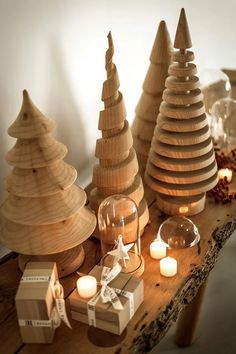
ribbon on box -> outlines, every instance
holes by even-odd
[[[55,328],[59,327],[62,320],[70,329],[72,328],[69,321],[67,316],[65,303],[64,296],[64,290],[62,286],[59,282],[58,280],[53,284],[52,289],[53,295],[54,297],[55,305],[53,310],[55,310],[53,314],[52,315],[52,320],[54,324]]]
[[[128,298],[129,302],[130,316],[130,320],[134,314],[134,302],[133,293],[120,289],[113,288],[108,285],[121,271],[121,267],[118,262],[112,267],[114,268],[103,267],[101,277],[100,286],[101,284],[101,289],[92,299],[88,301],[87,305],[87,309],[89,325],[96,327],[95,305],[101,297],[102,303],[106,303],[110,302],[115,310],[123,310],[124,308],[118,296],[121,295]]]
[[[19,326],[45,327],[49,327],[58,328],[62,320],[70,329],[72,328],[69,321],[67,316],[65,303],[64,296],[64,290],[62,286],[57,279],[54,283],[50,276],[24,276],[21,278],[21,282],[46,282],[50,281],[51,288],[55,304],[52,310],[51,315],[49,320],[36,320],[20,319],[18,320]]]

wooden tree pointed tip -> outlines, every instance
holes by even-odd
[[[111,31],[109,31],[108,36],[107,34],[109,48],[113,47],[113,41]]]
[[[192,47],[192,43],[188,25],[186,14],[184,8],[181,9],[181,10],[179,19],[177,27],[176,34],[174,42],[174,47],[178,49],[185,49],[190,48]]]
[[[161,20],[159,24],[160,29],[162,26],[162,28],[166,28],[167,26],[166,27],[166,22],[163,20]]]
[[[23,98],[29,98],[29,94],[27,90],[25,88],[23,91]]]
[[[159,64],[162,63],[170,63],[171,59],[172,47],[172,45],[167,26],[166,22],[163,19],[159,24],[153,46],[150,56],[150,59],[151,63]]]

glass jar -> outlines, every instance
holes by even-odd
[[[103,266],[112,267],[118,261],[122,267],[122,272],[132,274],[138,276],[142,274],[144,269],[144,261],[141,255],[141,245],[139,231],[139,221],[137,207],[134,201],[130,198],[124,195],[113,195],[106,198],[100,205],[98,212],[98,224],[100,236],[102,257],[101,264]]]

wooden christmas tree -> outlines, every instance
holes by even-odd
[[[171,60],[172,46],[171,42],[165,21],[161,21],[159,25],[158,29],[150,57],[150,65],[143,84],[143,91],[135,111],[136,115],[132,127],[132,132],[134,140],[133,145],[136,151],[139,163],[140,173],[144,173],[153,135],[154,130],[159,109],[162,98],[163,91],[165,87],[165,81],[168,74],[168,68]]]
[[[166,88],[163,94],[163,101],[160,107],[160,113],[157,119],[157,125],[155,129],[148,161],[145,174],[146,183],[157,193],[157,202],[160,209],[168,214],[179,214],[192,215],[200,212],[204,208],[205,202],[205,192],[209,190],[215,186],[217,182],[217,169],[212,142],[202,99],[202,94],[199,88],[200,84],[197,76],[194,75],[197,73],[196,64],[190,63],[194,58],[194,53],[188,50],[192,45],[184,9],[182,9],[177,29],[174,45],[178,50],[174,52],[172,58],[174,63],[170,65],[169,71],[169,76],[166,81]]]
[[[56,259],[69,261],[64,252],[82,244],[92,233],[96,225],[96,217],[89,209],[84,206],[86,201],[86,193],[80,188],[74,185],[77,175],[76,169],[63,161],[68,149],[48,134],[54,129],[54,122],[46,118],[34,105],[30,99],[28,93],[24,90],[22,108],[17,118],[8,131],[10,136],[17,138],[16,145],[7,153],[6,161],[14,167],[7,179],[7,189],[9,194],[1,208],[1,231],[0,240],[7,247],[21,254],[42,256],[59,253]],[[78,266],[82,263],[84,255],[83,249],[80,245],[76,252],[73,249],[72,254],[77,254],[77,263],[73,259],[74,265]],[[63,252],[61,257],[59,252]]]
[[[102,138],[98,139],[96,143],[96,148],[95,155],[99,160],[99,164],[95,165],[93,171],[93,176],[92,181],[95,187],[91,192],[90,197],[90,205],[97,213],[100,203],[107,197],[114,194],[122,194],[127,196],[134,200],[138,208],[139,216],[139,227],[141,234],[149,219],[149,215],[144,193],[143,185],[141,177],[138,171],[138,163],[135,151],[132,145],[133,141],[128,121],[126,119],[126,113],[122,93],[118,90],[120,85],[116,67],[112,60],[114,49],[111,33],[108,33],[108,39],[109,47],[106,53],[106,62],[107,80],[103,83],[102,98],[105,108],[100,113],[98,129],[102,131]]]

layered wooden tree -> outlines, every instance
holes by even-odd
[[[194,75],[197,73],[196,65],[190,62],[194,59],[194,53],[188,50],[192,45],[184,9],[182,9],[177,29],[174,45],[178,50],[173,52],[172,58],[174,63],[170,65],[169,71],[169,76],[166,81],[166,88],[163,94],[163,101],[160,107],[160,113],[157,119],[157,125],[155,129],[148,161],[145,174],[146,183],[157,193],[157,201],[159,208],[168,214],[179,214],[192,215],[198,213],[204,208],[205,202],[205,193],[216,185],[218,179],[217,174],[217,169],[213,147],[204,107],[202,100],[202,94],[199,88],[200,84],[197,76]]]
[[[81,244],[91,235],[96,225],[96,216],[85,206],[86,198],[86,193],[80,188],[74,185],[77,175],[75,168],[64,162],[63,159],[67,152],[67,148],[49,135],[55,125],[53,121],[47,118],[35,107],[26,91],[23,91],[23,103],[19,115],[8,131],[10,136],[17,138],[16,145],[7,153],[6,161],[14,167],[7,179],[7,189],[9,194],[1,208],[1,242],[7,247],[21,254],[34,255],[47,255],[59,253],[73,248]],[[78,253],[80,265],[83,260],[84,255],[82,245]]]
[[[163,90],[165,89],[165,81],[168,74],[168,68],[171,61],[172,45],[165,21],[161,21],[159,25],[158,29],[150,57],[150,65],[143,84],[143,92],[140,98],[135,111],[136,115],[132,127],[132,132],[134,140],[133,145],[136,151],[139,163],[140,172],[143,176],[146,166],[146,164],[150,148],[157,117],[162,99]]]
[[[93,176],[92,181],[95,187],[90,194],[90,206],[97,212],[100,204],[106,197],[115,194],[122,194],[128,196],[135,201],[138,208],[139,216],[139,226],[141,233],[149,219],[149,215],[144,193],[143,185],[141,177],[138,171],[138,163],[135,151],[132,145],[133,141],[128,121],[126,119],[126,112],[123,97],[120,91],[118,90],[120,85],[116,66],[112,61],[114,50],[111,33],[108,33],[108,39],[109,47],[106,53],[106,62],[107,80],[103,83],[102,98],[105,108],[100,113],[98,129],[102,131],[102,138],[98,139],[96,143],[96,148],[95,155],[99,160],[99,164],[95,165],[93,171]]]

